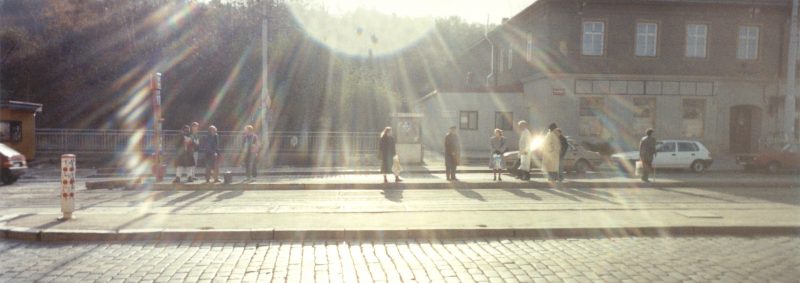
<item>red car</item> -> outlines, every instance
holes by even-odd
[[[756,154],[747,154],[737,156],[737,163],[743,166],[745,171],[764,170],[770,173],[775,173],[787,170],[800,170],[800,144],[796,143],[778,143],[770,146],[767,149]]]
[[[16,182],[19,177],[24,174],[27,168],[26,160],[25,156],[4,144],[0,143],[0,181],[4,184],[8,185]]]

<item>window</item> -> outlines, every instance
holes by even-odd
[[[657,23],[637,23],[636,34],[636,41],[635,52],[636,56],[656,56],[657,46]]]
[[[526,61],[527,60],[529,61],[532,60],[533,54],[533,37],[532,33],[528,33],[527,38]]]
[[[738,59],[756,59],[758,54],[759,28],[755,26],[741,26],[739,29],[738,45],[737,56]]]
[[[504,50],[500,50],[499,57],[499,63],[498,70],[504,70],[505,54]]]
[[[705,99],[684,99],[682,103],[683,104],[682,123],[682,132],[684,137],[691,138],[698,138],[703,136],[704,130],[705,104]]]
[[[647,129],[654,128],[655,123],[656,102],[656,98],[633,98],[634,111],[633,128],[633,133],[638,134],[644,134]]]
[[[686,56],[696,58],[705,58],[706,56],[707,25],[703,24],[687,24],[686,49]]]
[[[604,105],[604,100],[600,97],[580,97],[579,116],[580,127],[579,130],[579,135],[585,137],[602,137],[604,130],[604,128],[601,122],[601,114],[603,113]]]
[[[478,112],[476,111],[460,111],[460,129],[469,130],[477,130],[478,128]]]
[[[600,56],[604,54],[604,23],[597,21],[587,21],[583,23],[582,53],[583,55],[596,56]]]
[[[696,144],[688,142],[679,142],[678,145],[678,151],[681,152],[695,152],[699,151],[699,148]]]
[[[513,55],[514,53],[512,48],[510,44],[509,43],[508,51],[508,55],[507,70],[511,70],[512,69]]]
[[[663,143],[659,146],[657,146],[657,152],[663,153],[664,152],[675,152],[676,147],[674,142],[665,142],[667,143]]]
[[[22,121],[0,121],[0,142],[13,143],[18,143],[22,141]]]
[[[509,130],[513,130],[513,112],[495,112],[495,128],[500,129],[505,131]]]

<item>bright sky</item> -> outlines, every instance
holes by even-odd
[[[488,16],[491,23],[499,24],[503,17],[512,17],[537,0],[312,0],[308,2],[322,3],[331,13],[339,14],[354,10],[359,7],[375,10],[389,14],[396,14],[400,16],[422,17],[422,16],[445,17],[457,15],[469,22],[485,24]]]

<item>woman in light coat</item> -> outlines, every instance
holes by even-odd
[[[520,132],[518,148],[519,150],[520,165],[518,169],[519,169],[520,173],[520,179],[525,180],[530,180],[530,174],[531,158],[532,154],[531,149],[531,134],[528,128],[528,125],[526,121],[519,121],[518,126]]]
[[[558,135],[554,130],[558,128],[554,122],[548,127],[549,131],[545,137],[542,149],[542,168],[544,172],[547,172],[548,176],[548,181],[555,182],[558,178],[559,163],[560,147],[561,147]]]
[[[506,152],[507,148],[506,144],[506,140],[503,135],[503,131],[499,129],[494,129],[494,136],[490,140],[490,144],[489,142],[491,153],[490,164],[490,168],[493,169],[493,180],[502,181],[501,174],[503,169],[505,171],[505,165],[502,159],[502,155]],[[499,159],[499,162],[496,161]]]

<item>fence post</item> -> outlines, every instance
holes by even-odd
[[[75,183],[76,157],[72,154],[63,154],[61,157],[61,194],[60,198],[61,202],[61,210],[63,215],[58,219],[62,221],[72,219],[72,214],[74,210],[74,187]]]

